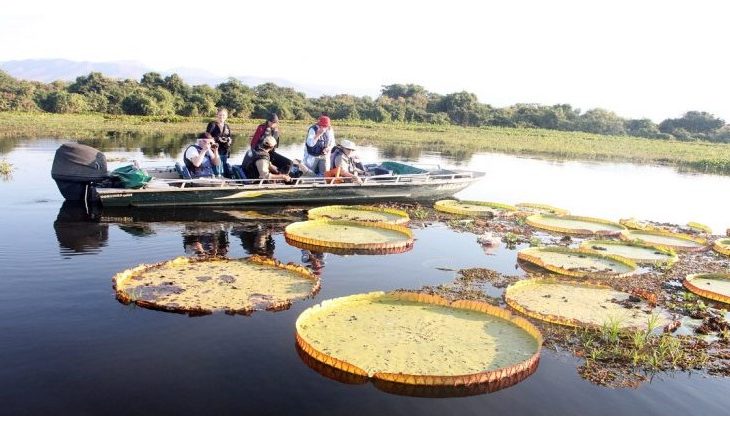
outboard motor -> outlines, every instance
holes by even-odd
[[[78,201],[86,200],[90,192],[89,185],[109,179],[105,155],[100,151],[86,145],[71,143],[64,143],[57,150],[53,161],[51,175],[65,199]]]

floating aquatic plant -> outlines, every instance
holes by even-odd
[[[482,216],[496,216],[502,213],[514,212],[519,209],[514,206],[493,202],[463,200],[465,201],[455,200],[441,200],[434,203],[434,209],[440,211],[459,215]]]
[[[414,241],[413,234],[409,228],[399,225],[384,223],[319,219],[294,223],[287,226],[285,230],[285,235],[288,242],[297,246],[301,245],[306,248],[311,247],[317,247],[319,251],[329,249],[354,251],[361,250],[387,253],[392,252],[400,252],[410,249]]]
[[[565,281],[551,278],[520,280],[506,288],[505,299],[508,305],[518,311],[534,318],[562,325],[578,327],[588,327],[599,329],[608,326],[614,327],[614,331],[628,329],[646,328],[648,305],[627,307],[622,304],[632,299],[629,293],[619,292],[606,285],[586,282]],[[667,324],[668,320],[665,316],[657,314],[661,325]]]
[[[606,254],[618,255],[622,257],[630,259],[641,264],[653,264],[668,268],[678,260],[677,254],[671,249],[658,246],[644,244],[635,242],[621,241],[595,240],[581,242],[580,248]]]
[[[305,268],[292,264],[284,264],[266,257],[253,256],[248,258],[236,260],[216,258],[212,259],[192,259],[180,257],[170,261],[149,265],[141,265],[117,274],[113,279],[117,299],[124,303],[134,303],[138,306],[167,311],[192,314],[206,314],[218,311],[234,314],[248,314],[257,310],[278,310],[287,309],[293,301],[304,299],[318,293],[320,280]]]
[[[686,277],[683,283],[686,288],[695,294],[707,298],[721,302],[730,304],[730,273],[705,273],[701,274],[691,274]]]
[[[515,206],[521,210],[533,213],[556,215],[564,216],[562,215],[568,215],[569,211],[564,209],[555,207],[550,205],[537,203],[520,203]]]
[[[703,251],[707,249],[707,240],[703,238],[682,234],[664,231],[644,230],[628,230],[621,233],[621,239],[629,241],[639,241],[647,244],[665,247],[680,251]]]
[[[617,236],[626,229],[620,224],[611,221],[598,218],[567,215],[562,216],[545,214],[537,214],[529,216],[526,220],[527,224],[533,227],[545,230],[567,234],[582,235],[592,235]]]
[[[370,206],[361,206],[333,205],[314,208],[308,211],[308,217],[311,219],[324,219],[343,220],[367,222],[379,222],[397,224],[407,224],[410,219],[408,213],[401,210],[389,208],[381,208]]]
[[[344,372],[364,378],[370,378],[375,384],[393,384],[426,387],[470,387],[505,380],[514,380],[515,375],[526,377],[536,368],[542,339],[540,332],[528,321],[505,310],[482,302],[462,300],[450,303],[441,297],[425,294],[402,292],[388,293],[374,292],[328,300],[304,311],[296,321],[297,343],[303,352],[317,361]]]
[[[615,255],[607,255],[594,251],[573,249],[562,247],[537,247],[524,249],[518,253],[518,259],[529,262],[552,272],[568,276],[591,278],[608,278],[632,275],[637,267],[634,261]]]
[[[730,238],[722,238],[717,240],[716,240],[713,246],[713,249],[717,252],[724,255],[729,256],[730,256]]]

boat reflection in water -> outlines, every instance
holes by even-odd
[[[53,226],[59,246],[61,255],[68,256],[78,254],[96,254],[100,252],[103,247],[107,246],[109,235],[109,226],[106,224],[99,223],[93,219],[93,215],[87,213],[86,208],[76,202],[67,202],[63,202]]]
[[[299,208],[263,207],[256,211],[248,210],[232,210],[201,207],[179,208],[92,208],[88,213],[86,207],[75,202],[64,202],[54,223],[54,228],[62,254],[79,254],[98,253],[108,242],[110,226],[115,226],[134,237],[145,237],[155,235],[159,231],[171,227],[181,229],[183,249],[186,255],[205,257],[224,257],[228,255],[231,244],[231,236],[239,238],[243,249],[249,254],[255,254],[273,258],[275,246],[274,235],[283,233],[285,227],[290,223],[306,218],[306,209]]]

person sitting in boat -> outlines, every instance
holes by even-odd
[[[267,136],[262,142],[257,145],[255,150],[248,150],[243,160],[242,167],[248,179],[280,179],[290,183],[291,177],[287,174],[283,173],[279,173],[275,166],[271,164],[270,154],[276,146],[276,139],[272,136]]]
[[[322,114],[319,118],[317,123],[309,127],[306,139],[303,163],[307,166],[306,167],[317,175],[322,175],[330,169],[330,152],[332,147],[336,144],[335,139],[334,132],[331,126],[331,119],[327,116]]]
[[[230,156],[232,141],[230,128],[226,122],[228,115],[227,109],[223,108],[218,108],[216,116],[216,120],[212,121],[207,125],[206,132],[210,133],[219,147],[218,151],[220,156],[221,162],[217,169],[216,174],[225,176],[227,178],[232,178],[232,173],[229,165],[227,161]]]
[[[356,145],[352,142],[348,140],[343,140],[340,144],[336,145],[331,154],[331,160],[330,160],[332,168],[326,172],[324,176],[328,178],[337,178],[332,182],[341,182],[338,178],[352,178],[350,179],[360,184],[364,183],[360,177],[360,172],[357,168],[353,153],[356,149]]]
[[[214,140],[210,133],[206,132],[199,135],[196,144],[188,146],[184,154],[184,162],[190,173],[193,178],[212,177],[216,176],[216,169],[221,163],[221,159],[218,150],[218,145]]]
[[[276,173],[289,174],[293,163],[290,159],[276,152],[280,141],[279,123],[279,119],[276,113],[270,113],[267,117],[265,122],[259,125],[252,136],[251,143],[251,150],[255,151],[257,146],[267,137],[270,136],[274,137],[276,141],[276,147],[269,153],[271,164],[278,169]]]

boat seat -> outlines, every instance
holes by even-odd
[[[192,176],[189,171],[187,167],[179,162],[175,162],[175,169],[178,173],[182,179],[192,179]]]
[[[244,179],[248,179],[247,178],[243,169],[240,165],[234,165],[230,167],[235,180],[236,179],[240,180]]]

